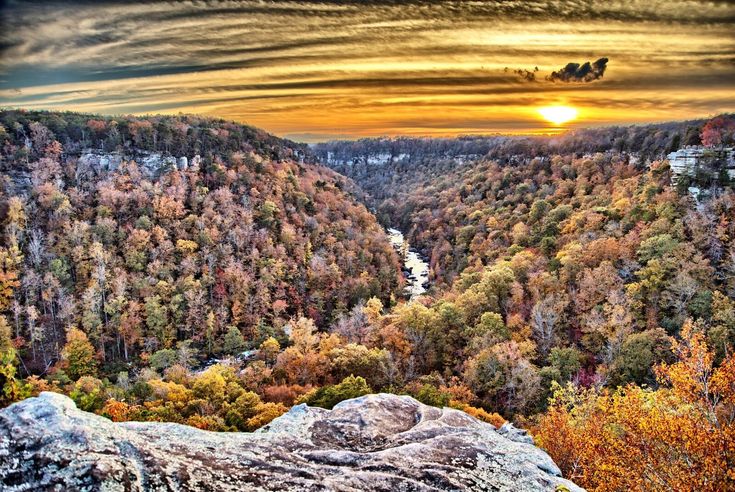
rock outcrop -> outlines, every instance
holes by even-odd
[[[583,490],[561,477],[559,469],[546,453],[528,443],[528,437],[507,427],[502,435],[492,427],[456,410],[428,407],[409,397],[381,394],[341,402],[332,411],[300,405],[255,433],[214,433],[172,423],[112,422],[99,416],[78,410],[68,397],[48,392],[12,405],[0,412],[0,489],[7,491],[83,490],[126,491],[153,490],[292,490],[296,491],[327,490],[354,491],[362,490],[407,491],[460,490],[530,491]]]
[[[667,155],[671,171],[671,176],[672,184],[676,185],[680,176],[687,176],[691,178],[697,178],[700,173],[711,178],[717,179],[723,170],[731,181],[735,176],[735,149],[731,148],[715,149],[711,149],[699,146],[693,146],[680,149]]]
[[[140,151],[130,154],[126,154],[119,152],[105,152],[86,150],[78,157],[78,173],[97,175],[116,171],[124,161],[135,161],[141,173],[148,178],[154,178],[173,169],[186,170],[190,168],[198,171],[201,157],[195,154],[190,163],[186,156],[178,157],[158,152]]]

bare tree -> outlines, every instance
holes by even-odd
[[[553,294],[534,304],[531,313],[531,321],[533,333],[540,355],[545,357],[548,353],[552,346],[556,336],[557,327],[562,320],[564,309],[567,303],[566,299],[561,295]]]

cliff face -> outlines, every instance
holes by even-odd
[[[300,405],[256,433],[214,433],[176,424],[127,422],[119,424],[77,409],[71,399],[55,393],[42,393],[40,397],[24,400],[0,412],[0,489],[9,491],[74,490],[138,491],[143,490],[412,490],[499,490],[506,491],[583,490],[559,476],[559,470],[547,454],[532,445],[523,433],[506,428],[501,432],[457,410],[428,407],[409,397],[381,394],[341,402],[332,411]]]
[[[198,170],[202,158],[197,154],[190,159],[185,156],[178,157],[158,152],[139,151],[134,153],[91,151],[87,149],[79,155],[66,157],[75,167],[75,173],[78,179],[92,179],[96,176],[101,176],[118,170],[122,163],[126,161],[135,161],[139,171],[146,179],[155,179],[165,173],[174,169],[185,170],[189,169]],[[5,181],[0,183],[9,195],[25,196],[29,194],[33,185],[31,177],[31,172],[28,166],[14,165],[11,169],[3,170]]]
[[[149,178],[155,177],[160,174],[173,169],[186,170],[190,167],[198,170],[201,158],[197,154],[190,160],[186,156],[178,157],[158,152],[137,152],[136,155],[119,152],[100,152],[86,151],[79,157],[77,168],[82,172],[100,174],[117,170],[124,160],[134,160],[143,174]]]
[[[706,177],[717,180],[723,171],[731,181],[735,176],[735,149],[730,148],[716,149],[709,149],[702,147],[689,147],[667,154],[672,173],[672,184],[676,185],[680,176],[686,176],[693,179],[701,177]]]

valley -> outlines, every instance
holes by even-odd
[[[51,391],[68,395],[79,410],[96,413],[115,421],[172,422],[211,431],[255,431],[302,404],[328,410],[373,393],[395,393],[430,406],[455,409],[499,429],[509,420],[530,429],[536,444],[548,451],[565,476],[590,489],[604,490],[606,482],[632,483],[594,449],[612,449],[607,455],[642,477],[653,459],[674,489],[702,476],[679,470],[670,453],[695,444],[656,434],[660,428],[705,429],[713,439],[696,443],[698,464],[723,471],[733,456],[719,450],[731,438],[730,393],[735,335],[735,220],[735,196],[723,170],[730,161],[713,159],[707,173],[674,180],[666,157],[677,145],[692,145],[716,120],[582,130],[555,137],[470,137],[454,139],[378,139],[303,146],[243,125],[193,116],[103,117],[73,113],[0,112],[2,187],[0,215],[3,225],[0,336],[3,405]],[[660,446],[651,458],[632,462],[628,457],[652,445]],[[688,189],[695,185],[707,190],[697,202]],[[711,393],[684,390],[705,383]],[[692,410],[684,415],[671,412],[682,405]],[[662,413],[671,420],[653,425]]]
[[[700,0],[430,0],[352,0],[60,1],[12,0],[0,4],[0,492],[208,492],[273,491],[316,492],[735,492],[735,2]]]

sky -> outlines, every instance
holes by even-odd
[[[583,0],[403,1],[332,1],[52,2],[22,2],[0,0],[0,106],[115,114],[198,113],[244,122],[284,137],[307,142],[386,135],[442,136],[502,133],[555,133],[568,128],[698,118],[735,110],[735,2],[636,0],[587,1]],[[577,110],[577,118],[560,126],[539,115],[540,107],[567,106]]]

